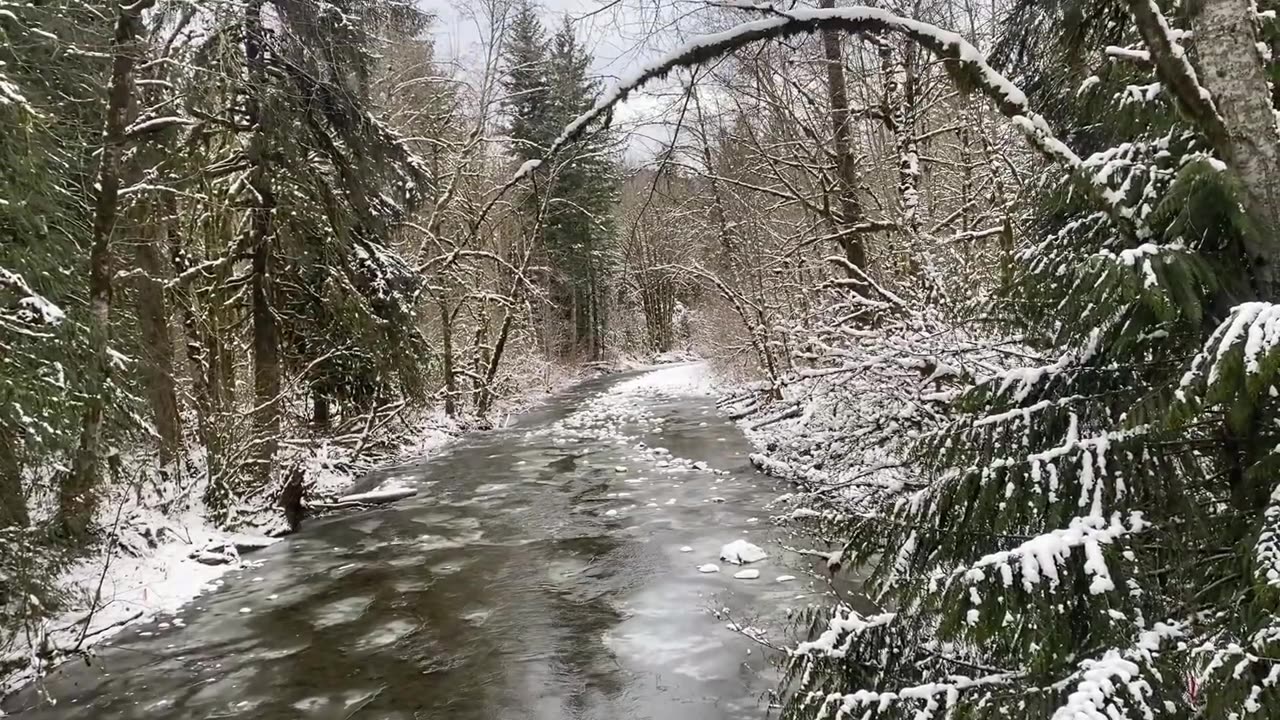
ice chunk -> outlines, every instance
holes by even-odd
[[[760,572],[754,569],[745,569],[737,572],[733,577],[737,579],[750,580],[759,578]]]
[[[690,546],[685,545],[680,548],[680,552],[686,553],[688,552],[692,552],[693,548]]]
[[[717,565],[710,563],[698,566],[698,571],[701,573],[716,573],[721,569]]]
[[[781,575],[776,578],[776,582],[780,582],[780,583],[793,581],[797,578],[793,575]]]
[[[720,559],[731,564],[740,565],[759,561],[764,559],[768,556],[760,547],[742,539],[738,539],[723,546],[720,552]]]

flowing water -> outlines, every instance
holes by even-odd
[[[101,647],[91,666],[69,662],[44,681],[52,706],[32,689],[11,698],[3,708],[24,718],[152,719],[167,718],[502,719],[506,718],[695,719],[765,717],[776,680],[775,655],[726,624],[760,627],[775,641],[784,636],[787,610],[813,600],[809,581],[777,582],[779,574],[804,575],[805,561],[776,547],[762,505],[776,492],[773,482],[751,470],[746,441],[733,424],[717,415],[710,398],[675,394],[625,399],[650,420],[631,418],[617,426],[628,439],[567,436],[555,426],[625,378],[587,382],[509,428],[470,437],[426,462],[386,471],[361,483],[369,488],[390,478],[420,493],[390,507],[309,521],[300,533],[251,557],[255,566],[236,573],[178,614],[128,629]],[[720,545],[744,537],[768,550],[757,580],[734,580],[735,566],[717,561]],[[640,442],[707,465],[674,473],[662,456],[636,450]],[[719,573],[698,573],[704,562],[722,565]]]

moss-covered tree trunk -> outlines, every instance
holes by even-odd
[[[91,235],[88,293],[89,316],[88,323],[91,358],[86,375],[85,397],[79,441],[70,470],[65,476],[60,488],[57,524],[69,541],[82,541],[88,533],[96,508],[102,450],[102,429],[111,378],[110,337],[110,318],[113,288],[112,277],[114,260],[112,243],[117,219],[121,182],[120,163],[127,136],[127,126],[133,95],[133,74],[141,50],[138,44],[141,14],[154,0],[140,0],[136,3],[118,6],[113,36],[103,132],[103,142],[96,179]]]
[[[21,481],[21,464],[18,454],[18,436],[6,425],[0,422],[0,528],[17,526],[22,527],[27,525],[29,521],[28,509]]]
[[[274,222],[275,200],[269,156],[268,119],[262,96],[267,83],[264,28],[262,17],[263,0],[254,0],[246,5],[244,19],[244,46],[248,85],[245,101],[245,113],[248,125],[252,128],[247,150],[252,203],[250,223],[251,271],[251,305],[254,370],[254,453],[255,474],[259,482],[265,482],[269,477],[278,445],[281,416],[281,376],[279,352],[279,334],[271,298],[274,251]]]
[[[168,308],[163,283],[163,268],[153,237],[143,237],[135,244],[134,259],[143,274],[138,284],[136,311],[141,339],[141,364],[148,402],[159,440],[158,448],[160,463],[164,472],[169,472],[182,457],[182,434],[178,400],[174,378],[173,343],[170,332]]]

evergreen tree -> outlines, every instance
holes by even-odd
[[[549,201],[545,235],[548,249],[571,294],[566,304],[572,311],[572,348],[594,359],[601,358],[604,350],[608,296],[605,289],[614,257],[614,230],[613,208],[618,199],[619,180],[613,153],[615,140],[606,129],[585,137],[566,149],[563,165],[556,171]],[[555,127],[561,127],[593,105],[599,85],[588,76],[591,58],[576,38],[571,21],[566,16],[553,38],[549,63],[550,104]]]
[[[1021,283],[998,307],[1037,353],[1058,359],[1042,366],[1012,368],[981,379],[957,398],[944,428],[919,439],[913,463],[923,477],[902,487],[874,513],[844,517],[844,564],[869,571],[868,590],[886,612],[868,615],[844,604],[815,620],[816,640],[802,644],[792,661],[790,718],[839,713],[855,717],[1244,718],[1280,707],[1280,550],[1280,454],[1280,323],[1270,266],[1279,230],[1259,186],[1280,181],[1277,175],[1257,172],[1236,144],[1255,136],[1274,153],[1275,122],[1252,126],[1241,108],[1258,99],[1272,107],[1264,77],[1276,70],[1250,49],[1229,57],[1241,66],[1225,74],[1206,43],[1253,48],[1255,18],[1248,2],[1206,2],[1180,13],[1175,3],[1068,0],[1060,3],[1018,2],[1007,24],[1006,55],[1085,159],[1076,176],[1042,181]],[[1187,63],[1180,24],[1193,28],[1200,72]]]
[[[106,66],[101,59],[61,50],[66,47],[105,45],[110,26],[92,9],[76,1],[39,5],[0,4],[5,14],[0,20],[0,528],[26,525],[28,514],[23,495],[23,478],[33,477],[40,458],[69,452],[76,439],[75,425],[84,376],[79,372],[79,348],[85,340],[79,279],[87,260],[81,240],[89,226],[89,205],[81,189],[91,184],[92,158],[85,148],[101,134],[101,108],[72,100],[95,95]],[[49,491],[48,477],[39,477],[41,491]],[[0,547],[20,547],[0,542]]]
[[[539,229],[552,272],[548,290],[562,326],[562,351],[568,354],[582,353],[596,360],[603,355],[607,322],[607,295],[605,288],[613,257],[614,225],[611,211],[618,198],[620,180],[613,155],[616,139],[605,129],[578,140],[562,151],[540,196],[528,195],[525,214],[532,216],[530,224]],[[507,112],[514,156],[522,161],[543,156],[565,124],[592,106],[600,88],[589,75],[591,58],[577,38],[568,16],[552,36],[549,50],[544,47],[542,26],[532,3],[521,2],[512,26],[513,35],[506,59]]]
[[[503,104],[508,120],[507,130],[510,136],[512,153],[522,161],[541,157],[558,130],[551,113],[551,100],[548,82],[547,52],[544,30],[533,0],[520,0],[514,7],[514,16],[510,22],[504,60],[502,84],[506,93]]]

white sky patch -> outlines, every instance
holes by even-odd
[[[566,14],[572,19],[579,39],[593,58],[591,71],[604,91],[633,68],[661,54],[659,43],[679,39],[681,35],[672,31],[670,16],[704,8],[698,4],[680,8],[678,3],[640,9],[632,2],[611,3],[598,0],[540,0],[542,22],[549,37]],[[681,97],[680,83],[672,81],[669,88],[654,88],[635,93],[616,108],[613,126],[626,137],[626,161],[634,166],[642,164],[671,142],[672,122],[678,114]],[[463,74],[470,77],[483,65],[485,44],[489,33],[489,23],[476,4],[467,0],[425,0],[417,6],[436,17],[430,31],[438,60],[455,62]]]

